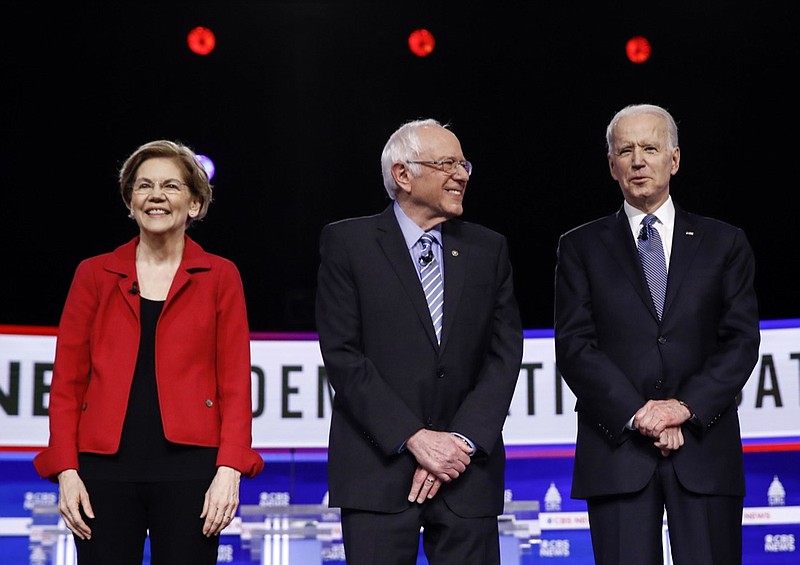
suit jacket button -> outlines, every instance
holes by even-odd
[[[655,389],[661,389],[662,387],[662,379],[661,381],[660,379],[655,382]]]
[[[205,402],[206,406],[210,408],[213,406],[213,401],[209,399],[208,398]]]
[[[88,405],[85,401],[81,406],[81,410],[84,411],[88,408]]]
[[[667,341],[667,339],[663,336],[659,336],[657,342],[662,345],[666,343]]]
[[[438,368],[436,374],[437,378],[443,378],[445,374],[445,372],[443,368]]]

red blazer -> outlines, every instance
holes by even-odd
[[[161,313],[156,330],[156,378],[165,436],[171,442],[218,448],[217,465],[231,466],[251,478],[263,470],[263,458],[251,448],[252,421],[250,339],[244,294],[238,268],[229,260],[207,253],[187,236],[184,254]],[[33,459],[39,476],[52,479],[64,469],[78,468],[78,452],[114,454],[119,446],[140,341],[139,296],[133,289],[136,274],[135,253],[138,237],[109,253],[86,259],[78,265],[63,311],[58,331],[49,405],[50,445]]]

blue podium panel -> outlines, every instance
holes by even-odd
[[[50,565],[41,561],[37,561],[36,556],[31,554],[29,547],[29,538],[26,534],[25,536],[5,536],[0,539],[0,562],[11,565]]]
[[[800,563],[800,506],[786,506],[780,507],[745,508],[743,519],[743,562],[762,565],[789,564],[795,564]]]
[[[240,501],[242,505],[280,506],[290,504],[320,504],[327,499],[327,451],[322,449],[304,451],[294,450],[265,454],[265,470],[254,479],[242,479],[240,486]]]
[[[217,564],[252,565],[249,558],[249,554],[242,548],[239,533],[228,533],[225,530],[220,537],[220,544],[218,550],[218,555]]]
[[[544,563],[579,565],[592,565],[594,564],[587,512],[542,512],[539,516],[541,535],[538,546],[533,552],[531,563]]]
[[[744,528],[743,537],[743,544],[744,548],[743,561],[746,564],[771,565],[786,565],[800,563],[800,525],[796,524],[792,526],[787,525],[781,526],[752,526]]]
[[[758,448],[758,444],[752,444],[748,446],[751,451],[746,452],[744,458],[747,490],[743,506],[756,508],[765,507],[800,506],[800,450],[769,451],[765,450],[752,451]]]
[[[20,517],[29,518],[35,505],[53,505],[57,503],[58,491],[58,484],[40,479],[35,471],[32,463],[33,453],[25,452],[0,452],[0,517]]]

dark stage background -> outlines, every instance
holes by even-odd
[[[404,120],[427,116],[450,122],[475,170],[466,195],[464,216],[508,235],[525,328],[551,328],[555,248],[560,232],[616,210],[623,200],[607,171],[604,128],[615,111],[628,103],[653,102],[669,108],[679,122],[683,163],[671,186],[674,199],[681,207],[744,227],[757,254],[757,280],[762,319],[800,318],[796,276],[798,253],[798,75],[800,7],[797,3],[712,1],[677,3],[583,2],[264,2],[98,3],[51,6],[32,2],[5,7],[0,42],[0,96],[3,102],[0,129],[0,324],[56,325],[77,261],[112,249],[137,233],[119,197],[115,178],[122,160],[140,144],[161,137],[180,140],[216,160],[215,199],[207,218],[188,232],[208,250],[234,259],[243,275],[252,331],[314,331],[313,308],[319,230],[327,221],[381,211],[388,202],[380,177],[379,155],[386,139]],[[185,35],[198,24],[214,30],[217,49],[205,58],[187,49]],[[434,53],[422,59],[412,55],[406,43],[410,31],[426,27],[438,41]],[[625,57],[625,42],[634,35],[645,35],[654,46],[651,60],[637,66]]]

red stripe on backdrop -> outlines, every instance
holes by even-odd
[[[57,335],[57,327],[41,326],[17,325],[0,325],[0,334],[21,335],[50,335],[54,336]]]
[[[506,447],[507,455],[511,459],[528,458],[573,457],[575,453],[574,445],[534,445],[528,446],[515,445]],[[743,451],[748,453],[800,451],[800,439],[793,438],[789,441],[761,440],[744,440],[743,445]],[[293,455],[326,456],[328,450],[324,448],[261,448],[256,451],[266,455],[284,455],[289,454]],[[37,452],[43,449],[43,446],[8,446],[0,445],[0,452]]]

